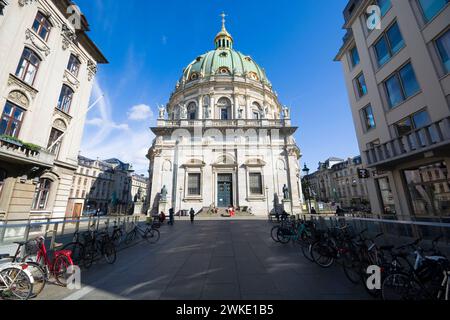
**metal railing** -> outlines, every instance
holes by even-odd
[[[192,120],[184,119],[186,120],[158,120],[158,126],[163,127],[173,127],[177,128],[186,127],[273,127],[280,128],[286,126],[286,121],[282,119],[242,119],[224,120],[214,119]]]
[[[450,216],[448,222],[442,219],[436,218],[418,218],[414,221],[410,220],[397,220],[395,216],[388,216],[380,217],[373,215],[368,215],[358,216],[354,214],[346,214],[345,216],[339,217],[335,215],[303,215],[303,219],[308,220],[313,220],[323,229],[330,227],[338,226],[344,223],[348,224],[357,232],[367,229],[372,234],[376,234],[383,233],[385,242],[397,245],[405,243],[414,239],[422,239],[425,241],[432,241],[441,235],[441,244],[445,244],[450,252]]]
[[[8,220],[4,220],[0,221],[0,246],[8,246],[20,241],[27,241],[39,236],[50,237],[51,248],[53,248],[57,238],[68,236],[70,242],[72,234],[78,231],[86,231],[94,224],[97,230],[103,227],[100,223],[104,223],[105,227],[110,227],[115,220],[119,225],[122,223],[137,223],[141,222],[141,216],[108,216],[98,217],[90,216],[88,217],[81,217],[77,219],[69,218],[47,218],[41,219],[37,218]]]
[[[367,161],[370,167],[378,165],[382,163],[397,160],[407,156],[433,149],[450,143],[450,117],[447,117],[428,126],[418,129],[407,134],[371,148],[365,151]]]

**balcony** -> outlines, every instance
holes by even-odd
[[[0,159],[9,162],[23,164],[31,164],[46,167],[52,167],[55,157],[56,156],[43,150],[38,150],[27,145],[21,142],[12,140],[5,137],[0,137]]]
[[[425,155],[426,157],[428,152],[435,151],[442,149],[450,144],[450,116],[442,120],[425,127],[421,128],[401,137],[398,137],[392,140],[369,149],[364,152],[367,160],[368,165],[370,168],[382,166],[390,166],[394,165],[399,161],[403,161],[407,158],[412,158]],[[430,154],[432,157],[434,154]]]
[[[281,128],[290,126],[290,121],[281,119],[275,120],[264,119],[260,120],[246,120],[242,119],[230,120],[226,120],[206,119],[204,120],[158,120],[158,127],[167,128],[176,128],[201,127],[206,128],[229,127],[237,127],[235,128],[244,127],[251,128],[260,127],[277,128]]]

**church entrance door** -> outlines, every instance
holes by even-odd
[[[232,174],[218,174],[218,191],[217,193],[218,197],[217,201],[219,209],[220,208],[228,208],[228,207],[233,205],[233,179]]]

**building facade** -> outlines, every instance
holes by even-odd
[[[362,163],[362,158],[358,156],[346,160],[335,158],[330,158],[323,162],[319,163],[318,171],[304,177],[304,178],[311,190],[311,196],[315,201],[327,204],[332,203],[337,204],[345,208],[364,209],[368,209],[370,200],[368,193],[367,180],[360,177],[359,171],[365,168]]]
[[[92,214],[99,212],[102,214],[131,214],[135,196],[141,187],[141,193],[145,200],[148,179],[144,177],[133,174],[132,166],[117,159],[100,160],[98,159],[94,160],[79,155],[78,160],[78,167],[73,178],[73,184],[70,193],[69,203],[67,209],[67,216],[77,217],[83,214]]]
[[[9,219],[26,219],[30,217],[65,217],[70,190],[78,163],[77,158],[81,142],[85,118],[98,63],[107,63],[105,58],[88,36],[89,27],[84,16],[72,6],[74,2],[67,0],[39,0],[35,1],[15,0],[2,1],[0,20],[0,111],[1,115],[0,132],[0,215]]]
[[[448,218],[450,214],[450,75],[450,33],[449,29],[450,9],[448,0],[413,0],[409,1],[379,0],[375,1],[361,0],[351,0],[344,11],[346,35],[336,60],[342,63],[354,121],[364,165],[372,170],[368,185],[373,213],[381,215],[395,215],[400,218]],[[377,25],[376,14],[367,8],[373,4],[377,5],[381,14],[381,22]]]
[[[167,106],[161,109],[157,126],[152,129],[156,136],[148,155],[150,162],[150,212],[157,212],[161,193],[167,193],[168,206],[177,211],[194,209],[197,213],[210,207],[225,208],[230,206],[251,208],[254,214],[267,215],[276,202],[284,204],[287,210],[299,214],[302,210],[302,194],[299,163],[301,155],[293,137],[297,128],[291,125],[289,109],[281,105],[264,71],[252,58],[233,49],[234,41],[226,29],[224,20],[223,27],[214,40],[215,49],[197,57],[185,69]]]
[[[149,182],[149,179],[143,175],[133,174],[131,177],[131,198],[133,202],[144,201],[147,199],[147,190]]]

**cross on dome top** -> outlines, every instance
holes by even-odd
[[[220,16],[222,17],[222,29],[217,35],[215,38],[215,45],[216,49],[232,49],[233,45],[233,39],[226,29],[226,19],[227,15],[223,12]]]

